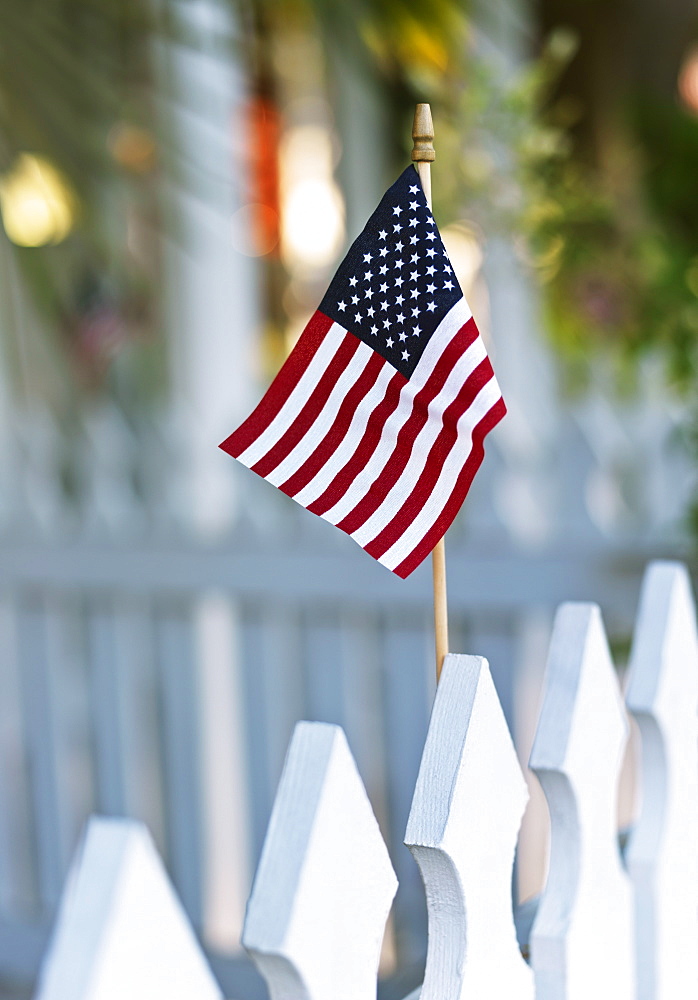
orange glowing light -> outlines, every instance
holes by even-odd
[[[688,54],[682,65],[678,79],[678,91],[682,101],[688,110],[698,115],[698,48],[694,48]]]

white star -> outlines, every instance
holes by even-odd
[[[343,301],[338,303],[338,309],[341,311],[345,311],[346,307],[346,303]]]
[[[352,296],[352,304],[356,305],[359,301],[359,299],[357,295],[353,295],[355,296]]]
[[[415,270],[411,272],[410,276],[410,280],[413,281],[417,281],[419,278],[419,271]]]
[[[371,327],[371,333],[375,335],[376,334],[378,333],[378,329],[375,325]]]
[[[365,298],[366,298],[370,299],[374,293],[374,292],[371,288],[367,288],[364,293]]]
[[[412,332],[413,335],[418,335],[421,333],[421,329],[418,325],[416,326],[415,326]]]
[[[410,186],[410,193],[416,193],[419,191],[419,187],[415,185],[416,186]]]
[[[426,254],[427,256],[432,258],[434,257],[436,252],[434,248],[430,247],[431,248],[427,249]]]
[[[403,296],[402,295],[398,295],[396,299],[396,303],[399,305],[401,305],[404,300]]]
[[[401,252],[403,248],[403,244],[399,241],[395,246],[396,253],[397,252]]]
[[[414,307],[412,310],[412,315],[414,319],[418,316],[420,311],[418,307]]]
[[[386,341],[386,346],[388,347],[392,347],[394,342],[392,339],[393,338],[388,337]]]
[[[360,313],[356,313],[355,316],[355,320],[356,322],[360,322],[362,318],[361,314]]]
[[[450,280],[444,283],[444,288],[445,288],[449,290],[453,288],[453,284]]]
[[[404,342],[407,338],[407,334],[405,332],[401,332],[399,335],[399,340]]]
[[[387,265],[381,265],[379,274],[380,273],[382,275],[386,273],[387,273],[388,267],[387,269]]]
[[[387,310],[388,308],[388,303],[387,301],[383,301],[382,303],[381,301],[381,309],[383,310]]]
[[[402,226],[398,223],[394,225],[394,232],[400,232],[402,228]]]
[[[409,225],[412,229],[418,225],[418,221],[417,218],[412,217],[409,221]]]
[[[383,283],[382,285],[381,283],[380,290],[383,294],[384,293],[386,292],[388,287],[387,283]]]
[[[430,265],[426,270],[427,274],[431,276],[435,273],[436,269],[433,265]]]
[[[404,262],[400,259],[399,259],[395,262],[394,266],[399,269],[404,265]]]
[[[401,206],[397,205],[399,206],[394,207],[393,210],[394,215],[399,216],[403,210]]]
[[[398,277],[394,279],[394,283],[399,287],[401,286],[403,282],[403,278],[399,275]]]
[[[429,284],[426,290],[429,294],[433,294],[435,290],[435,285],[433,284]]]
[[[436,306],[434,302],[429,302],[427,305],[427,309],[429,312],[433,312],[436,308]]]
[[[404,316],[401,312],[396,318],[396,322],[397,322],[401,324],[404,322]]]
[[[403,351],[402,354],[402,359],[406,361],[409,359],[409,355],[407,351]]]
[[[435,225],[435,222],[432,216],[430,215],[427,220],[427,223],[432,226]]]
[[[372,272],[370,270],[366,272],[365,273],[365,277],[364,275],[366,281],[370,281],[373,276]]]
[[[372,255],[369,253],[367,253],[363,255],[364,262],[367,263],[372,259]]]
[[[379,239],[386,239],[387,235],[386,231],[385,230],[381,230],[379,233]]]
[[[411,261],[412,263],[416,263],[419,258],[419,254],[416,253],[411,256]]]
[[[367,311],[367,315],[370,317],[374,317],[375,312],[374,307],[370,306]]]
[[[410,238],[410,244],[415,244],[418,242],[418,238],[416,234],[413,234]]]
[[[411,298],[414,298],[412,299],[418,298],[419,294],[419,290],[416,288],[411,290]]]
[[[380,256],[384,258],[386,255],[387,257],[388,252],[387,248],[383,247],[384,248],[381,248],[379,252]]]
[[[354,287],[357,283],[357,278],[355,277],[351,277],[349,280],[350,286]]]
[[[415,199],[409,206],[411,210],[416,211],[417,211],[418,207],[418,203]]]
[[[383,322],[384,322],[384,328],[386,329],[390,328],[391,324],[390,320],[389,318],[385,318]]]
[[[426,238],[429,240],[434,240],[436,237],[434,233],[432,232],[430,232],[426,234]]]
[[[447,264],[445,265],[444,266],[444,270],[448,273],[452,273],[452,268]]]

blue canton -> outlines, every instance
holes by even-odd
[[[412,374],[429,340],[443,318],[463,294],[455,276],[414,167],[409,166],[387,192],[338,269],[319,307],[320,311],[362,340],[382,356],[407,378]]]

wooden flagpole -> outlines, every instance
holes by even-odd
[[[443,661],[448,651],[448,631],[445,544],[443,537],[437,544],[432,553],[436,666],[437,684],[440,677]],[[430,164],[436,158],[433,144],[434,132],[430,105],[425,103],[416,104],[412,133],[413,143],[412,159],[415,164],[428,206],[432,209]]]

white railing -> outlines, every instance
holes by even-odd
[[[647,570],[635,633],[624,706],[597,605],[567,603],[558,610],[551,643],[542,706],[530,763],[546,794],[551,818],[550,866],[523,956],[516,937],[510,887],[518,829],[527,799],[526,785],[485,658],[450,654],[437,692],[407,827],[406,842],[422,873],[430,917],[425,982],[409,999],[548,1000],[666,1000],[694,996],[698,986],[698,654],[694,610],[687,573],[679,564],[654,563]],[[265,979],[273,1000],[367,1000],[375,996],[381,943],[398,880],[341,727],[304,721],[296,727],[286,760],[246,916],[242,940]],[[144,828],[130,821],[92,819],[68,882],[36,1000],[74,1000],[219,998],[220,993]],[[638,721],[642,804],[622,859],[617,832],[617,785],[629,732],[628,713]]]

